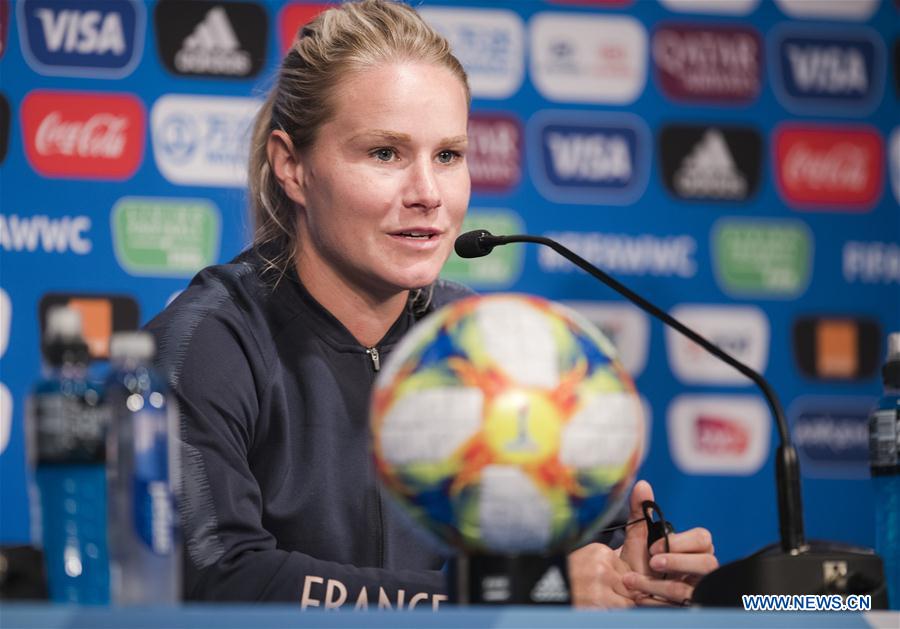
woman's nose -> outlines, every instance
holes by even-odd
[[[405,195],[405,205],[409,207],[418,207],[424,210],[431,210],[441,205],[441,196],[434,165],[430,159],[421,159],[411,165],[408,174],[409,178],[407,183]]]

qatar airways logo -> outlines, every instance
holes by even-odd
[[[145,116],[140,100],[130,95],[43,91],[34,91],[25,97],[21,111],[26,157],[36,172],[47,177],[123,180],[132,176],[139,166],[144,150]]]
[[[755,474],[764,464],[768,452],[771,427],[769,413],[763,401],[755,396],[724,396],[684,395],[676,398],[668,409],[667,423],[670,451],[677,466],[687,474],[700,474],[747,476]]]
[[[520,181],[522,149],[523,142],[521,125],[512,115],[476,113],[470,117],[468,129],[469,141],[466,159],[470,172],[472,187],[477,191],[503,192],[515,186]]]
[[[868,211],[875,205],[881,194],[884,165],[882,141],[878,131],[864,127],[835,128],[815,126],[786,125],[775,131],[776,180],[782,196],[791,205],[800,209],[831,209],[855,211]]]
[[[717,26],[703,26],[680,24],[669,24],[657,30],[652,39],[652,54],[655,65],[656,76],[662,90],[672,99],[695,102],[703,100],[732,103],[746,103],[755,99],[761,88],[762,46],[759,34],[750,28]]]

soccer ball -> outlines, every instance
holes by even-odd
[[[375,462],[382,482],[407,511],[445,543],[472,553],[516,554],[561,551],[605,525],[628,495],[640,460],[644,431],[642,408],[632,380],[622,367],[610,342],[581,315],[557,303],[527,295],[498,294],[471,297],[450,304],[426,318],[406,336],[386,362],[375,383],[370,411]]]

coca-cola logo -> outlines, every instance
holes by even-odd
[[[775,137],[776,176],[780,193],[787,203],[799,209],[864,211],[873,208],[881,193],[883,172],[883,151],[881,138],[877,131],[867,128],[835,128],[789,125],[776,130]]]
[[[712,26],[680,25],[673,24],[662,27],[653,35],[652,52],[657,80],[662,90],[671,98],[684,101],[717,101],[737,103],[750,102],[757,97],[761,86],[762,46],[759,34],[751,28]]]
[[[115,180],[126,180],[135,173],[143,157],[146,121],[143,105],[136,97],[125,94],[98,94],[71,92],[35,91],[26,95],[21,109],[23,133],[26,155],[33,169],[43,176]]]
[[[469,121],[469,142],[467,158],[473,188],[477,190],[494,191],[505,191],[516,185],[520,179],[523,140],[521,128],[517,120],[510,115],[496,114],[474,114]]]
[[[699,415],[696,421],[696,447],[698,451],[709,454],[722,455],[741,455],[747,450],[750,438],[748,432],[735,422],[725,418],[715,416]]]

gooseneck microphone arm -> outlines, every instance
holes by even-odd
[[[776,471],[781,545],[784,552],[793,554],[806,545],[803,520],[800,481],[799,463],[796,451],[791,442],[787,424],[780,401],[768,382],[757,372],[718,347],[653,304],[561,244],[549,238],[529,235],[494,236],[485,230],[475,230],[463,234],[456,240],[455,249],[459,257],[470,258],[481,257],[489,254],[495,246],[511,243],[535,243],[548,246],[589,274],[602,282],[651,315],[679,332],[751,380],[762,392],[775,418],[780,438],[776,459]]]

